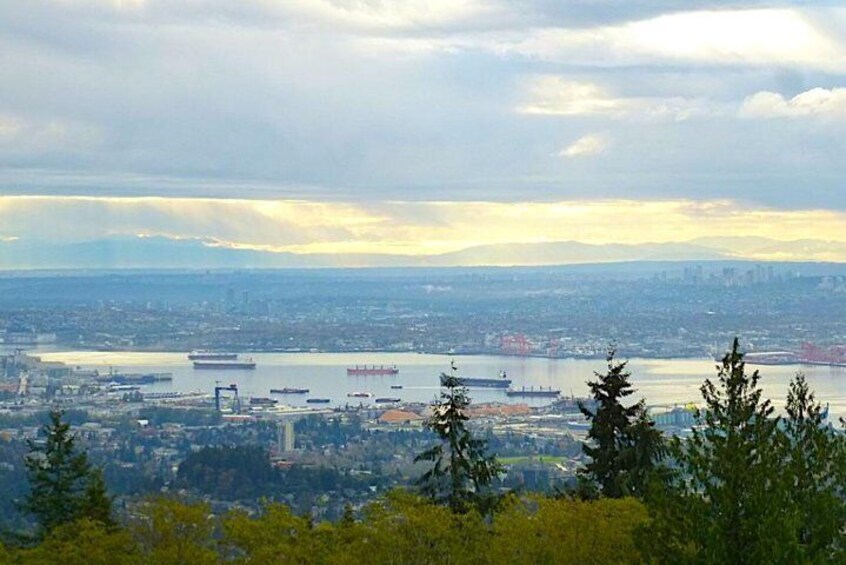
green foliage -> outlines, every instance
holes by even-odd
[[[198,565],[214,563],[219,560],[214,536],[216,524],[210,508],[207,504],[185,504],[173,499],[165,498],[158,498],[150,501],[141,508],[140,514],[132,523],[131,530],[141,549],[145,563],[154,563],[158,565]]]
[[[50,423],[43,428],[47,438],[43,446],[30,441],[30,452],[25,461],[31,490],[22,506],[25,511],[36,517],[42,534],[50,531],[58,526],[85,517],[100,521],[105,524],[111,524],[111,501],[106,494],[101,473],[91,467],[84,452],[77,452],[69,424],[62,421],[62,412],[52,411],[50,415]]]
[[[348,488],[361,490],[367,487],[364,479],[344,473],[330,467],[306,468],[298,465],[286,470],[277,469],[271,465],[267,452],[263,448],[253,445],[206,447],[190,454],[179,466],[175,487],[188,489],[195,493],[207,495],[219,500],[243,501],[277,497],[288,494],[304,494],[324,493]]]
[[[786,491],[795,514],[797,529],[796,536],[800,545],[803,560],[814,563],[846,560],[846,534],[843,529],[846,524],[846,505],[843,498],[846,487],[846,448],[843,434],[837,434],[829,427],[825,425],[822,408],[816,401],[803,375],[799,374],[791,382],[786,405],[787,417],[784,421],[783,431],[786,436],[785,468],[782,474],[786,481]]]
[[[614,362],[615,349],[611,348],[607,357],[607,370],[605,374],[595,373],[597,380],[588,382],[596,407],[594,411],[580,403],[580,410],[591,424],[587,435],[589,442],[583,446],[583,452],[591,459],[580,472],[583,478],[598,485],[601,494],[606,497],[643,496],[664,449],[661,435],[647,415],[643,400],[630,406],[623,405],[623,400],[635,392],[629,381],[631,375],[626,369],[627,362]],[[583,481],[579,490],[584,493],[592,489]]]
[[[137,547],[129,532],[106,527],[101,522],[85,518],[59,526],[52,530],[39,546],[29,549],[20,550],[17,556],[19,562],[35,565],[126,565],[143,563]],[[4,562],[0,555],[0,564]]]
[[[473,508],[463,513],[453,512],[448,506],[432,504],[425,499],[396,490],[382,501],[372,504],[365,511],[364,519],[356,528],[356,536],[349,548],[349,560],[339,562],[358,563],[403,564],[456,563],[490,563],[492,557],[489,551],[490,531],[480,514]]]
[[[242,446],[230,447],[207,447],[192,453],[180,464],[177,477],[180,485],[195,488],[205,494],[209,494],[219,499],[233,500],[255,498],[272,493],[279,482],[279,472],[273,468],[265,450],[258,446]]]
[[[6,548],[2,542],[0,542],[0,565],[9,565],[14,562],[12,560],[12,556]]]
[[[242,512],[234,512],[224,520],[225,543],[233,549],[232,554],[240,556],[236,562],[245,563],[307,563],[326,562],[333,549],[330,538],[331,526],[312,528],[309,519],[294,515],[286,505],[275,503],[266,505],[260,517],[253,518]]]
[[[575,564],[636,563],[641,562],[641,557],[635,545],[635,532],[649,522],[646,506],[634,499],[603,499],[596,501],[586,501],[566,499],[551,499],[534,496],[523,500],[512,499],[503,511],[496,516],[489,555],[497,557],[491,562],[508,563],[547,564],[571,563]]]
[[[736,338],[731,351],[722,359],[716,383],[707,378],[701,389],[707,408],[697,416],[702,426],[695,428],[689,440],[674,440],[671,451],[679,470],[671,490],[659,493],[651,502],[657,523],[646,539],[653,557],[661,562],[738,563],[789,563],[798,560],[794,516],[781,471],[782,437],[769,400],[763,400],[757,371],[747,375]]]
[[[448,505],[454,512],[461,513],[475,507],[487,513],[495,502],[495,498],[490,491],[491,484],[503,470],[495,456],[486,454],[487,441],[473,437],[465,424],[468,418],[465,412],[470,402],[466,387],[461,386],[453,363],[451,374],[441,374],[441,384],[447,390],[441,393],[441,400],[433,405],[433,414],[423,425],[436,434],[441,442],[417,456],[414,461],[432,462],[432,467],[421,476],[418,482],[423,493],[434,501]]]

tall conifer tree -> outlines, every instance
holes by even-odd
[[[592,408],[581,402],[580,409],[591,425],[587,435],[589,441],[582,448],[590,460],[581,471],[581,477],[598,486],[603,496],[614,498],[632,495],[642,496],[663,449],[661,435],[647,416],[643,400],[626,407],[624,400],[635,392],[629,380],[631,374],[626,370],[627,362],[617,362],[614,358],[616,351],[610,347],[607,357],[607,370],[606,374],[594,373],[597,379],[588,383],[593,401]]]
[[[468,418],[465,412],[470,402],[466,387],[462,386],[456,374],[456,366],[452,364],[450,374],[441,373],[441,384],[446,390],[441,393],[441,400],[433,405],[433,414],[423,425],[436,434],[440,442],[416,457],[414,461],[428,461],[434,464],[418,480],[422,492],[437,502],[448,505],[454,512],[463,513],[473,507],[485,512],[491,508],[494,498],[489,488],[502,469],[494,456],[486,454],[487,441],[474,437],[465,425]]]
[[[43,428],[46,438],[44,446],[30,440],[30,452],[25,460],[30,482],[30,492],[21,507],[36,518],[43,534],[58,526],[85,517],[111,525],[111,501],[107,495],[99,469],[93,469],[85,453],[76,449],[75,439],[71,433],[69,424],[62,421],[62,412],[52,410],[49,415],[50,422]]]

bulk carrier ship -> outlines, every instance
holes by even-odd
[[[242,361],[194,361],[193,364],[194,369],[211,370],[252,370],[256,368],[256,363],[249,359]]]
[[[188,359],[194,361],[198,360],[215,361],[233,361],[238,358],[238,354],[234,353],[199,350],[195,350],[188,354]]]
[[[505,371],[501,371],[499,378],[465,377],[455,377],[457,380],[460,386],[471,388],[508,388],[512,385],[512,380],[507,378]],[[441,385],[445,387],[445,382],[448,377],[447,375],[441,375]]]
[[[366,365],[359,367],[357,364],[356,366],[347,368],[346,371],[348,376],[393,376],[399,374],[399,369],[395,366],[389,367],[372,365],[371,367]]]

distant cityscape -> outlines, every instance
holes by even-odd
[[[221,349],[238,351],[333,352],[377,351],[521,355],[587,358],[603,356],[610,341],[628,357],[702,357],[714,355],[733,335],[743,335],[748,351],[797,350],[806,342],[825,347],[846,342],[846,276],[837,265],[720,263],[692,264],[633,264],[627,268],[606,266],[558,268],[263,271],[182,273],[139,273],[45,276],[7,276],[0,279],[0,340],[8,346],[54,345],[65,348],[99,350],[178,351]]]
[[[346,403],[291,405],[290,396],[304,392],[289,388],[250,395],[214,370],[213,380],[198,380],[196,391],[150,389],[148,385],[172,379],[170,373],[99,369],[40,359],[39,352],[61,351],[148,352],[177,351],[188,365],[188,351],[233,352],[229,354],[194,354],[194,363],[237,364],[247,352],[362,352],[480,354],[502,356],[600,359],[614,343],[622,357],[714,359],[734,335],[740,335],[751,360],[761,363],[798,363],[802,354],[828,364],[846,341],[846,278],[839,266],[780,264],[702,264],[652,264],[572,268],[275,271],[5,275],[0,281],[0,481],[10,489],[0,511],[18,518],[12,501],[27,490],[22,457],[49,407],[62,407],[94,462],[104,467],[109,488],[124,509],[145,493],[178,491],[209,500],[218,509],[257,507],[260,497],[271,497],[315,518],[338,519],[348,504],[357,510],[392,487],[412,484],[421,469],[412,459],[433,438],[420,424],[432,412],[429,402],[387,397],[376,400],[370,392],[350,393]],[[550,492],[572,481],[584,458],[581,446],[588,426],[579,411],[579,399],[563,391],[516,387],[499,401],[473,402],[471,422],[506,466],[505,487]],[[207,467],[224,456],[211,450],[253,445],[267,455],[286,480],[254,488],[205,480]],[[684,435],[693,423],[694,406],[680,402],[649,408],[660,429]]]

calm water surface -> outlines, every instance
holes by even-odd
[[[145,386],[145,390],[205,391],[211,393],[216,381],[225,384],[236,383],[243,396],[270,396],[269,388],[295,387],[311,389],[309,395],[274,396],[282,402],[296,406],[305,404],[306,396],[331,398],[333,405],[358,404],[360,400],[346,397],[351,391],[371,392],[376,396],[400,397],[405,401],[430,401],[438,395],[438,375],[449,368],[450,359],[454,359],[461,376],[494,377],[504,370],[513,381],[513,386],[556,387],[567,395],[583,396],[587,394],[586,380],[606,366],[603,360],[550,359],[491,356],[454,356],[402,353],[258,353],[251,355],[258,367],[254,370],[194,370],[185,353],[131,352],[44,351],[36,353],[45,360],[61,361],[74,366],[129,372],[172,372],[174,381]],[[631,359],[629,364],[633,383],[649,405],[667,405],[701,401],[699,389],[704,378],[715,375],[715,363],[708,359]],[[798,366],[757,366],[763,376],[762,387],[778,408],[783,406],[789,381],[798,370],[804,372],[821,403],[830,403],[832,418],[846,417],[846,367]],[[357,364],[396,365],[400,371],[397,376],[347,377],[345,368]],[[538,405],[549,403],[543,399],[510,399],[500,390],[470,389],[473,401],[527,402]],[[403,385],[403,390],[390,389],[391,384]]]

